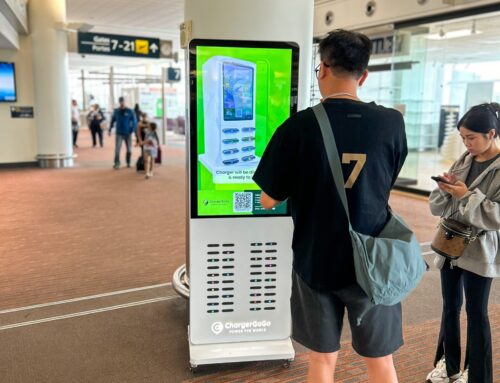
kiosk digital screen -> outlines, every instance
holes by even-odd
[[[245,217],[269,215],[282,216],[289,215],[289,207],[286,201],[272,210],[265,210],[260,204],[261,189],[253,182],[252,178],[267,145],[276,129],[292,114],[297,110],[297,96],[299,48],[295,43],[215,40],[192,40],[190,46],[190,170],[191,218],[228,217]]]
[[[253,104],[254,96],[253,92],[254,84],[254,70],[250,67],[228,64],[223,64],[223,93],[224,110],[223,113],[225,121],[249,120],[253,119]]]
[[[15,72],[14,63],[0,62],[0,102],[13,102],[17,101],[16,89],[15,82]]]

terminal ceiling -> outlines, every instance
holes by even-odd
[[[174,50],[179,50],[179,26],[184,20],[184,0],[66,0],[67,6],[67,22],[82,22],[93,25],[92,31],[117,34],[156,37],[174,42]],[[83,58],[73,53],[70,57],[70,67],[90,67],[108,65],[132,65],[141,63],[140,59],[133,59],[128,62],[122,58],[114,58],[101,56],[87,57]]]
[[[139,35],[157,37],[174,41],[174,50],[179,50],[179,26],[184,20],[184,0],[67,0],[67,16],[68,22],[84,22],[94,26],[93,31],[108,33]],[[428,41],[428,61],[460,62],[497,61],[500,57],[500,52],[497,48],[500,42],[500,15],[490,16],[469,17],[463,20],[429,24],[425,25],[431,34],[439,33],[440,29],[449,30],[457,30],[471,28],[473,20],[477,22],[475,28],[483,33],[456,39],[437,41]],[[70,63],[74,66],[117,65],[123,62],[123,58],[112,59],[95,57],[83,59],[77,55],[72,55]],[[132,60],[131,64],[138,63],[138,60]]]

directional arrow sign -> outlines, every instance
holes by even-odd
[[[81,54],[91,54],[134,57],[151,58],[160,58],[159,48],[160,40],[156,38],[108,34],[87,32],[78,32],[78,52]]]

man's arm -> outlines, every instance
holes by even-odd
[[[270,210],[281,203],[283,201],[278,201],[272,198],[263,191],[262,191],[260,199],[260,202],[263,208],[267,210]]]
[[[137,120],[135,113],[132,110],[132,119],[133,125],[131,131],[132,133],[132,131],[136,131],[138,123]]]
[[[395,150],[396,152],[394,169],[394,173],[392,181],[392,188],[396,182],[400,172],[405,162],[406,158],[408,154],[407,141],[405,129],[405,125],[403,117],[401,115],[401,123],[402,127],[399,138]]]
[[[115,113],[116,113],[114,110],[112,117],[112,118],[109,129],[109,135],[111,135],[111,132],[116,121]]]
[[[291,196],[293,192],[293,171],[296,167],[295,159],[298,155],[297,146],[297,134],[292,129],[290,122],[286,121],[275,132],[266,148],[253,177],[256,184],[260,187],[262,191],[260,199],[261,205],[264,209],[269,210],[273,208]]]

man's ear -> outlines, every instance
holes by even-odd
[[[489,138],[491,139],[495,139],[497,136],[496,130],[495,129],[491,129],[493,130],[490,130],[489,134]]]
[[[359,80],[358,85],[361,87],[364,83],[366,80],[368,76],[368,70],[365,70]]]

